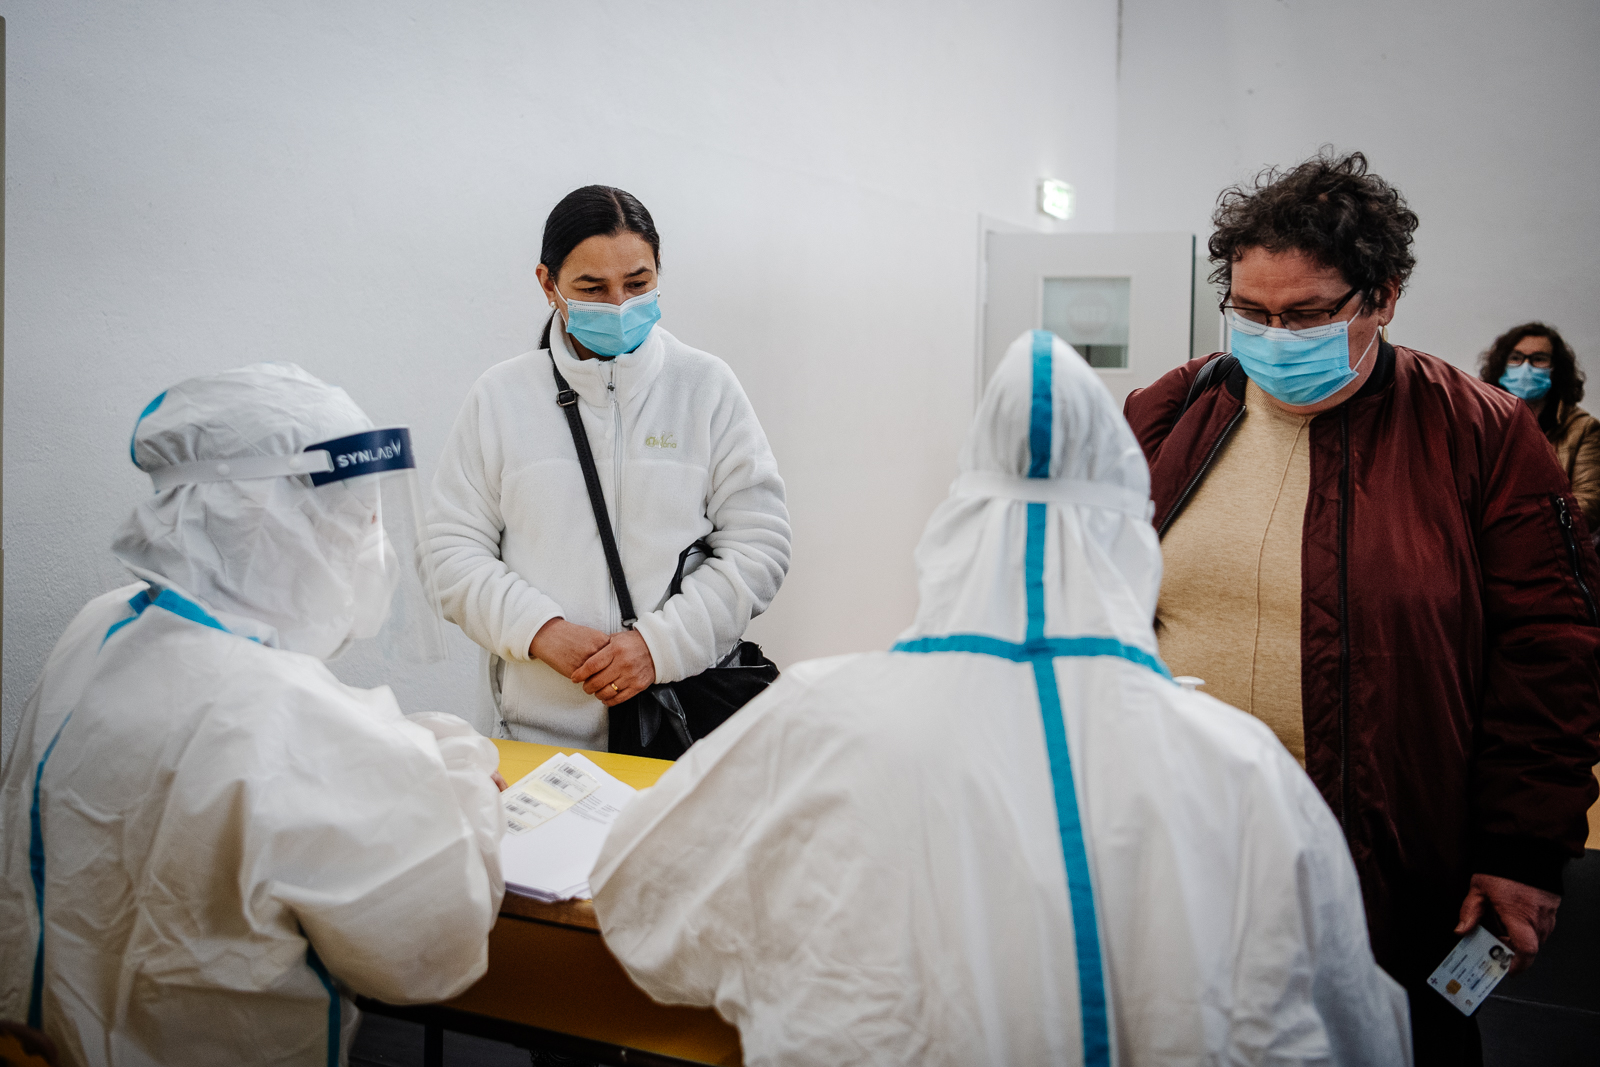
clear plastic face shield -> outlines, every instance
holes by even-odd
[[[336,589],[329,589],[328,608],[352,619],[349,635],[329,659],[370,643],[383,659],[427,664],[446,658],[441,614],[431,561],[422,548],[422,511],[409,429],[399,427],[372,430],[312,444],[299,454],[262,456],[184,463],[151,473],[157,492],[179,484],[292,476],[308,477],[317,496],[317,519],[323,530],[319,537]]]
[[[357,642],[372,641],[384,659],[427,664],[446,658],[440,607],[430,558],[422,549],[422,509],[409,430],[398,427],[368,431],[311,445],[301,454],[309,460],[327,455],[309,474],[312,484],[341,514],[348,513],[355,519],[355,542],[350,582],[354,621],[349,641],[338,655]]]

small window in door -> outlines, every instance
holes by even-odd
[[[1093,367],[1099,369],[1124,369],[1128,367],[1128,350],[1130,277],[1048,277],[1043,279],[1042,328],[1053,332],[1074,348]]]

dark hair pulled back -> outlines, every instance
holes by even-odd
[[[592,237],[632,233],[644,239],[650,246],[658,271],[660,264],[660,241],[653,219],[642,203],[630,193],[611,186],[589,185],[572,191],[553,208],[544,227],[540,258],[553,280],[557,278],[565,260],[578,245]],[[545,324],[540,343],[541,348],[549,348],[553,313]]]

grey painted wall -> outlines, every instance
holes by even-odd
[[[8,295],[4,472],[6,561],[3,710],[5,740],[59,631],[87,598],[127,581],[107,549],[112,530],[149,485],[127,462],[127,435],[146,400],[183,377],[262,359],[290,359],[347,388],[378,422],[410,422],[428,475],[470,382],[487,367],[535,346],[543,311],[533,276],[544,215],[563,193],[593,181],[629,188],[652,209],[663,236],[663,324],[683,340],[724,357],[738,373],[768,431],[789,487],[797,546],[788,585],[753,632],[780,661],[887,645],[914,612],[913,543],[948,483],[972,404],[978,215],[1035,226],[1034,181],[1049,174],[1077,186],[1080,216],[1062,229],[1110,229],[1115,178],[1115,0],[935,1],[911,6],[827,0],[807,4],[314,2],[114,4],[59,0],[0,6],[9,26]],[[477,650],[451,627],[453,660],[442,667],[339,666],[350,681],[392,680],[404,707],[471,712]]]
[[[1400,188],[1422,220],[1416,239],[1417,267],[1390,331],[1392,339],[1475,369],[1478,357],[1500,331],[1529,319],[1544,319],[1563,331],[1594,380],[1600,367],[1600,142],[1593,117],[1600,111],[1600,6],[1588,0],[1533,0],[1515,4],[1485,0],[1290,2],[1282,0],[1122,0],[1116,222],[1118,229],[1209,231],[1208,218],[1218,191],[1270,164],[1293,164],[1326,144],[1365,151],[1375,171]]]

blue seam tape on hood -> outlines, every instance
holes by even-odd
[[[1033,335],[1032,366],[1032,384],[1029,437],[1030,448],[1029,478],[1048,478],[1052,446],[1053,405],[1052,400],[1052,357],[1054,334],[1044,330],[1034,330]]]
[[[136,437],[138,428],[143,419],[158,409],[168,392],[164,390],[160,395],[156,396],[144,409],[137,418],[130,439],[129,449],[130,459],[137,468],[138,464],[135,448]]]
[[[71,717],[69,712],[53,736],[37,766],[30,812],[30,833],[29,856],[31,878],[34,887],[39,929],[26,1024],[35,1030],[42,1030],[42,998],[45,919],[44,915],[45,857],[42,834],[41,783],[45,766]]]

